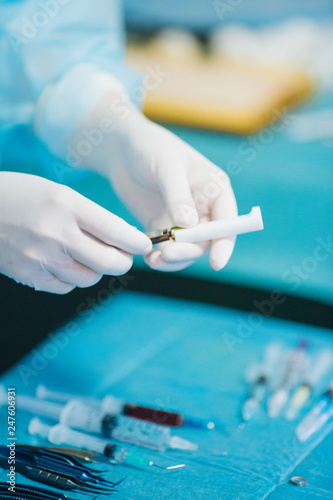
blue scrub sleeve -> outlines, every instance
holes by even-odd
[[[85,110],[105,92],[107,84],[123,86],[126,92],[131,96],[131,89],[141,83],[141,77],[127,66],[124,56],[124,32],[121,3],[119,0],[96,0],[92,3],[76,0],[3,0],[0,7],[0,60],[1,64],[0,81],[0,129],[7,130],[20,125],[34,127],[38,116],[37,133],[57,155],[67,142],[71,133],[79,124]],[[52,144],[56,136],[57,144]]]

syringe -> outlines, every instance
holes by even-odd
[[[121,415],[106,414],[98,409],[88,405],[79,400],[71,400],[66,405],[62,405],[21,395],[17,397],[17,404],[19,408],[33,414],[42,416],[57,420],[62,424],[75,429],[82,430],[89,433],[101,434],[106,437],[111,437],[118,440],[157,450],[163,451],[169,448],[174,448],[186,450],[197,450],[197,445],[178,436],[172,436],[168,427],[167,427]]]
[[[89,435],[69,428],[64,425],[60,424],[53,426],[48,425],[44,423],[36,417],[30,421],[28,430],[30,434],[47,440],[51,443],[58,445],[64,444],[96,452],[106,457],[111,461],[114,461],[137,467],[148,466],[153,466],[168,470],[183,467],[186,465],[182,464],[167,467],[163,467],[144,457],[130,451],[126,448],[120,446],[103,439],[95,437]]]
[[[305,430],[301,433],[297,435],[298,439],[303,442],[305,441],[315,433],[319,431],[333,416],[333,404],[331,404],[325,411],[321,412],[321,413],[317,418],[313,420],[311,425]]]
[[[101,400],[88,397],[82,397],[74,394],[57,392],[50,390],[43,385],[38,385],[36,392],[36,396],[41,399],[46,399],[57,402],[66,403],[72,399],[79,399],[90,405],[100,408],[104,413],[111,413],[115,415],[124,415],[158,424],[177,427],[188,427],[206,429],[212,430],[216,425],[211,421],[194,417],[188,417],[178,413],[139,405],[127,402],[112,395],[107,395]]]
[[[295,432],[296,435],[300,441],[304,441],[312,434],[312,430],[315,426],[315,423],[320,416],[327,413],[329,409],[333,404],[333,379],[328,388],[322,395],[319,401],[297,426]]]
[[[267,346],[264,356],[264,362],[259,368],[258,372],[252,384],[249,395],[242,408],[242,417],[244,422],[250,420],[258,410],[267,392],[271,377],[277,362],[281,358],[282,348],[278,342],[273,342]]]
[[[282,379],[277,388],[269,399],[268,402],[268,415],[272,418],[277,417],[282,409],[285,405],[288,399],[290,390],[297,380],[305,366],[307,343],[301,340],[295,350],[290,352],[287,358],[285,367]]]
[[[309,367],[308,371],[301,385],[297,389],[293,396],[289,407],[286,413],[286,418],[289,420],[293,420],[309,398],[322,377],[331,366],[332,364],[332,351],[325,349],[317,356],[313,365]]]

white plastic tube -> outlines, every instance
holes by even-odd
[[[258,231],[263,229],[263,222],[260,207],[258,206],[252,208],[249,214],[244,215],[231,219],[223,219],[215,221],[212,221],[189,228],[183,229],[177,229],[173,230],[173,235],[176,242],[199,242],[204,241],[251,232]]]
[[[18,399],[18,405],[26,411],[33,413],[59,421],[62,426],[67,429],[72,428],[89,433],[104,435],[111,438],[149,448],[163,451],[168,448],[197,449],[197,445],[192,443],[177,436],[172,436],[168,427],[163,426],[150,422],[135,419],[121,415],[115,416],[111,414],[106,415],[98,408],[92,407],[81,401],[76,399],[71,400],[65,405],[61,405],[43,400],[26,396],[20,396]]]
[[[79,448],[88,449],[103,454],[105,449],[109,442],[105,440],[77,431],[71,429],[61,424],[51,426],[44,423],[36,417],[30,421],[28,429],[29,434],[40,438],[49,440],[51,443],[59,445],[66,445],[75,446]]]
[[[311,425],[308,426],[308,428],[303,428],[300,433],[299,429],[298,428],[298,433],[296,434],[298,438],[301,442],[305,442],[308,439],[315,433],[319,431],[333,416],[333,407],[331,407],[326,411],[321,413],[318,417],[318,418],[312,421]]]
[[[264,361],[262,367],[262,374],[268,378],[270,378],[276,369],[276,365],[282,359],[283,347],[279,342],[271,342],[266,348],[264,357]]]
[[[308,372],[305,376],[304,381],[294,394],[289,407],[286,413],[287,420],[294,420],[299,412],[311,395],[315,387],[316,387],[320,380],[332,365],[332,352],[328,348],[319,353],[313,364],[309,366]]]
[[[49,418],[53,420],[59,420],[63,409],[63,405],[56,403],[51,402],[42,400],[35,398],[23,395],[19,395],[17,398],[17,407],[29,413],[41,415],[45,417]]]
[[[36,394],[37,398],[60,402],[65,404],[72,400],[79,400],[85,403],[90,406],[100,409],[104,414],[109,413],[119,415],[123,412],[123,408],[125,404],[125,401],[119,398],[109,395],[105,396],[102,400],[90,397],[79,396],[71,393],[64,393],[48,389],[46,386],[39,384],[36,390]]]
[[[171,436],[169,428],[160,428],[154,424],[150,426],[148,422],[143,422],[144,428],[141,424],[136,430],[134,425],[131,429],[121,424],[113,437],[118,440],[161,451],[165,451],[168,448],[187,450],[197,450],[198,446],[191,442],[178,436]],[[62,423],[52,426],[43,423],[37,418],[33,418],[30,423],[28,430],[30,434],[46,439],[55,444],[66,444],[103,453],[105,448],[109,442],[101,438],[90,435],[70,428]]]
[[[70,400],[79,398],[75,394],[59,392],[48,389],[45,385],[40,384],[37,386],[36,393],[36,397],[39,399],[44,399],[61,403],[66,403]]]
[[[322,413],[327,413],[328,409],[332,403],[333,385],[333,379],[329,385],[328,389],[324,393],[319,401],[303,419],[298,425],[295,431],[296,436],[298,437],[300,441],[306,441],[305,437],[312,428],[315,422]]]
[[[277,388],[270,397],[267,404],[268,414],[270,418],[274,418],[278,416],[288,400],[291,388],[296,384],[306,364],[307,359],[306,352],[306,345],[302,341],[295,350],[291,350],[287,357],[283,372],[282,378]]]
[[[321,351],[317,357],[312,366],[311,364],[305,378],[306,383],[314,389],[320,380],[324,375],[332,366],[332,352],[326,348],[325,350]]]

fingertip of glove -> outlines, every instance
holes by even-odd
[[[143,251],[143,255],[148,255],[152,250],[152,243],[149,239],[149,242],[145,247]]]
[[[213,270],[217,272],[221,270],[222,268],[222,266],[218,263],[215,261],[210,260],[210,265]]]
[[[210,265],[214,271],[221,271],[227,264],[229,259],[219,259],[214,257],[210,257]]]
[[[161,259],[161,253],[158,251],[153,251],[150,255],[146,255],[144,258],[145,261],[147,265],[153,269],[158,266],[159,263]]]
[[[152,243],[148,236],[147,236],[143,233],[137,229],[136,230],[136,237],[137,235],[136,242],[136,249],[138,254],[146,255],[150,253],[152,249]]]
[[[223,238],[219,240],[215,240],[213,243],[209,258],[211,267],[216,271],[220,271],[226,266],[230,259],[232,255],[235,244],[235,237],[230,237],[226,238]]]

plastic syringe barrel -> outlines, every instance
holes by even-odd
[[[35,417],[30,421],[28,428],[28,431],[30,435],[37,436],[43,439],[48,440],[49,433],[52,428],[52,426],[44,423],[39,418]]]
[[[258,206],[252,208],[249,214],[244,215],[231,219],[225,219],[214,221],[212,221],[185,229],[176,229],[173,231],[175,242],[198,242],[210,240],[218,238],[225,237],[257,231],[263,229],[263,222],[260,207]]]
[[[171,436],[170,429],[166,427],[149,422],[121,415],[105,414],[101,410],[89,406],[79,400],[72,400],[66,405],[61,413],[60,422],[63,425],[90,433],[100,434],[107,438],[112,438],[121,441],[156,450],[163,451],[170,447],[182,447],[182,449],[192,449],[192,444],[186,440],[182,440],[176,436]]]
[[[306,383],[313,388],[315,387],[327,370],[331,367],[332,363],[332,352],[326,348],[325,350],[321,351],[315,360],[312,366],[310,366],[309,371],[305,378]]]
[[[318,431],[332,418],[333,414],[333,407],[330,407],[328,410],[322,413],[315,419],[311,422],[311,424],[306,427],[304,426],[303,428],[299,427],[298,429],[297,436],[300,441],[303,442],[305,441],[315,433]]]
[[[83,433],[69,428],[61,424],[51,426],[44,423],[37,418],[33,418],[30,423],[28,428],[30,435],[38,436],[44,439],[48,439],[52,444],[74,446],[80,448],[86,449],[103,454],[105,449],[110,443],[106,440]]]
[[[87,396],[81,396],[70,393],[64,393],[48,389],[46,386],[41,384],[37,386],[36,393],[36,397],[39,399],[43,399],[65,404],[73,399],[79,399],[92,406],[98,407],[102,404],[102,400]]]
[[[310,427],[313,422],[315,421],[322,411],[326,411],[326,410],[333,402],[333,379],[330,383],[328,388],[322,396],[320,400],[310,411],[303,419],[298,425],[295,432],[297,436],[298,436],[304,433],[306,429]]]
[[[120,441],[126,442],[153,449],[163,451],[169,447],[170,439],[171,436],[169,428],[145,421],[131,418],[132,417],[106,415],[103,420],[103,434],[107,437],[111,437]]]
[[[274,369],[279,358],[281,358],[282,350],[282,345],[278,342],[272,342],[266,347],[265,351],[263,365],[262,363],[261,369],[262,375],[269,377]]]
[[[170,429],[166,427],[145,421],[131,418],[121,415],[105,414],[99,409],[91,407],[80,400],[72,400],[66,405],[61,413],[60,419],[60,423],[66,426],[90,433],[101,434],[106,437],[111,437],[117,440],[162,451],[168,448],[170,440]]]
[[[38,398],[28,397],[30,396],[19,395],[17,398],[17,404],[18,408],[28,412],[46,417],[55,420],[59,420],[63,407],[64,406],[56,403],[36,399]]]
[[[44,385],[40,384],[39,384],[36,389],[36,397],[39,399],[44,399],[56,402],[62,403],[66,403],[70,400],[76,398],[76,396],[70,393],[64,393],[56,391],[50,390]]]
[[[184,422],[183,416],[178,413],[167,411],[139,405],[128,403],[124,400],[116,397],[110,394],[106,395],[103,399],[99,399],[77,395],[70,393],[64,393],[48,389],[45,385],[41,384],[37,386],[36,393],[36,397],[40,399],[44,399],[65,404],[74,399],[79,400],[96,408],[99,408],[105,414],[111,414],[118,415],[123,414],[130,417],[165,425],[175,426],[176,427],[181,426]],[[198,421],[197,427],[205,427],[207,426]]]
[[[111,395],[107,395],[102,399],[98,399],[90,397],[80,396],[74,394],[68,393],[62,393],[57,391],[53,391],[49,389],[45,386],[40,384],[36,390],[36,394],[37,398],[60,402],[65,404],[72,400],[79,400],[96,408],[100,408],[105,414],[107,413],[120,414],[123,412],[125,401],[122,400]]]

